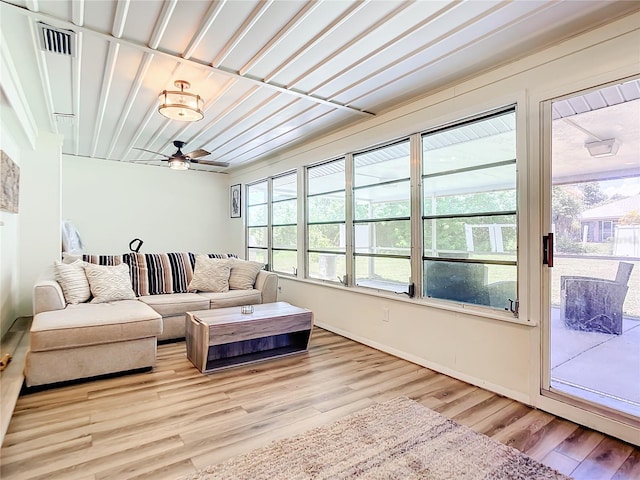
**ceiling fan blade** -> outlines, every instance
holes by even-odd
[[[215,161],[201,160],[196,160],[194,159],[190,162],[194,163],[212,166],[223,167],[228,167],[230,163],[224,162]]]
[[[166,158],[164,159],[140,159],[130,160],[130,162],[145,162],[160,161],[167,162],[170,160]]]
[[[165,157],[168,159],[173,158],[170,156],[166,155],[162,153],[149,150],[142,148],[136,147],[132,147],[133,149],[140,150],[146,152],[151,153]]]
[[[185,154],[185,156],[190,158],[191,159],[199,158],[202,157],[206,156],[210,154],[211,153],[203,149],[199,149]]]

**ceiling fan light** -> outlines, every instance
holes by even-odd
[[[203,99],[198,95],[183,91],[191,86],[188,82],[181,80],[176,80],[175,85],[180,88],[180,91],[169,91],[165,90],[161,92],[158,98],[159,107],[158,108],[159,113],[168,118],[173,120],[186,121],[196,121],[201,120],[204,116],[202,109],[204,105]]]
[[[190,167],[189,162],[186,160],[178,158],[174,158],[169,160],[169,166],[171,169],[178,170],[188,170]]]

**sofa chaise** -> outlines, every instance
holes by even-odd
[[[185,312],[205,309],[275,302],[277,298],[277,274],[262,270],[263,265],[238,259],[232,254],[197,255],[190,253],[146,254],[129,253],[105,256],[85,255],[81,258],[66,258],[64,263],[56,262],[55,271],[37,282],[33,291],[34,318],[30,332],[30,350],[27,355],[25,370],[26,383],[29,387],[152,367],[155,363],[157,341],[185,338]],[[81,281],[86,274],[86,285]]]

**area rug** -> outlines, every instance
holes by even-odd
[[[394,480],[424,479],[437,480],[568,480],[568,477],[536,461],[512,447],[508,447],[451,420],[404,396],[369,407],[329,425],[319,427],[299,435],[272,443],[264,447],[206,468],[187,476],[182,480],[214,480],[218,479],[239,480],[365,479]]]

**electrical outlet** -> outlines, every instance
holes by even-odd
[[[382,310],[382,321],[385,322],[389,322],[389,309],[385,307]]]

